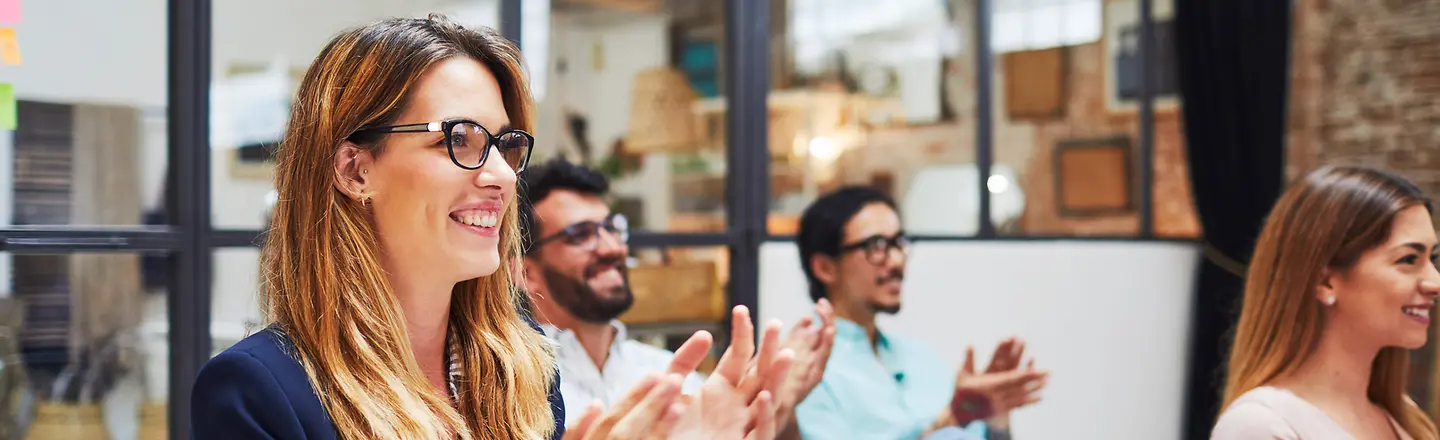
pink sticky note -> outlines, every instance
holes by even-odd
[[[21,17],[20,0],[0,0],[0,22],[18,23],[21,22]]]

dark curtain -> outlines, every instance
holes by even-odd
[[[1230,345],[1227,336],[1237,316],[1243,281],[1237,267],[1247,261],[1265,216],[1282,189],[1291,24],[1291,0],[1175,0],[1176,48],[1180,70],[1180,89],[1183,105],[1183,120],[1193,192],[1207,250],[1201,264],[1194,300],[1190,371],[1188,375],[1186,439],[1207,439],[1217,415],[1224,381],[1224,362]]]

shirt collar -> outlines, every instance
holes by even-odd
[[[870,342],[865,328],[857,323],[840,317],[835,317],[836,329],[836,334],[838,339],[862,343],[868,347]],[[885,348],[889,345],[885,334],[877,329],[877,346],[881,348]]]
[[[565,329],[561,329],[549,323],[544,323],[541,327],[547,337],[561,344],[570,343],[578,345],[578,338],[572,330]],[[612,356],[616,353],[621,342],[625,341],[628,337],[627,328],[622,322],[617,319],[612,319],[609,323],[611,327],[615,332],[615,336],[609,348]]]

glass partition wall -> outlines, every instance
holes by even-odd
[[[387,17],[443,13],[464,24],[494,26],[522,46],[540,112],[535,160],[561,156],[599,169],[614,182],[613,208],[632,219],[632,281],[641,302],[670,301],[667,307],[638,308],[625,316],[639,338],[666,346],[697,329],[723,330],[728,305],[758,306],[758,251],[763,241],[791,239],[804,206],[826,190],[845,184],[874,185],[899,200],[911,231],[920,241],[1084,236],[1103,239],[1193,238],[1197,233],[1184,194],[1183,161],[1164,160],[1180,148],[1164,79],[1149,81],[1135,72],[1157,58],[1136,44],[1137,0],[906,0],[877,4],[855,0],[587,0],[255,1],[173,0],[138,8],[84,0],[88,13],[78,18],[53,2],[25,1],[24,21],[14,26],[26,64],[0,67],[0,91],[14,90],[18,126],[0,126],[0,324],[0,393],[28,396],[22,408],[0,408],[36,422],[0,428],[69,436],[105,431],[110,438],[186,438],[191,381],[206,359],[263,324],[257,301],[258,252],[274,196],[270,157],[299,78],[322,44],[343,28]],[[105,72],[74,68],[74,59],[105,60]],[[43,426],[59,416],[84,421],[81,426]],[[81,26],[46,26],[80,19],[95,21]],[[1167,195],[1159,206],[1150,202],[1157,190]]]

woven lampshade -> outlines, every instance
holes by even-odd
[[[632,98],[632,107],[626,139],[626,149],[632,152],[645,152],[690,150],[698,147],[700,134],[693,108],[697,95],[685,76],[671,67],[663,67],[642,71],[635,77]]]

